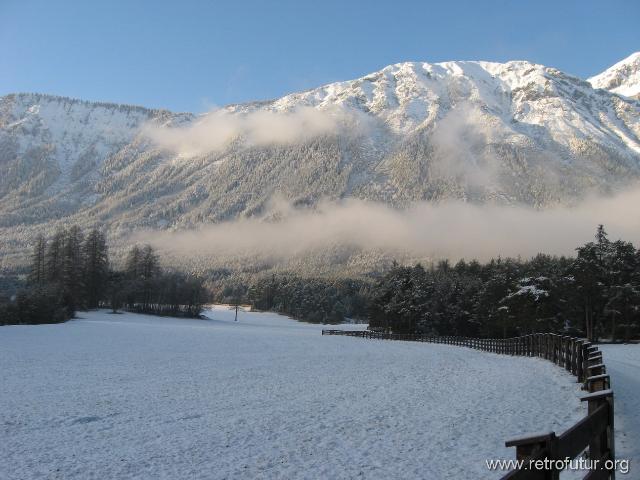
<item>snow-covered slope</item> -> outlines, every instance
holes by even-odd
[[[37,94],[8,95],[0,99],[0,237],[4,239],[1,253],[16,252],[43,224],[50,231],[59,223],[75,222],[84,225],[107,224],[111,235],[123,235],[141,227],[178,229],[263,213],[275,195],[296,205],[313,206],[321,199],[359,198],[404,207],[414,202],[456,199],[479,203],[524,204],[539,207],[576,202],[588,194],[614,191],[640,178],[640,101],[606,91],[555,69],[523,61],[500,64],[487,62],[400,63],[355,80],[336,83],[269,101],[227,106],[223,123],[214,114],[197,116],[116,105],[91,103]],[[299,112],[304,108],[320,115],[341,115],[336,127],[284,142],[249,142],[241,133],[205,152],[201,143],[240,123],[245,129],[261,125],[261,135],[276,133],[273,124],[264,129],[265,114]],[[200,144],[187,155],[167,147],[166,138],[183,146],[196,139]],[[146,125],[167,126],[150,135]],[[279,130],[293,128],[287,122]]]
[[[640,99],[640,52],[636,52],[611,67],[600,74],[590,78],[587,80],[596,88],[600,88],[608,90],[615,93],[629,97],[635,97]]]
[[[232,311],[219,308],[205,313],[212,320],[191,320],[96,312],[79,314],[85,318],[58,325],[0,327],[0,478],[5,479],[279,479],[472,479],[499,478],[502,472],[488,472],[485,459],[513,459],[516,452],[503,446],[505,440],[524,434],[550,430],[563,431],[585,415],[585,406],[579,402],[580,387],[568,373],[543,359],[502,356],[453,346],[400,342],[384,342],[320,335],[321,325],[302,324],[274,314],[241,312],[236,323]]]
[[[46,209],[38,215],[37,209],[46,205],[54,207],[56,215],[67,214],[94,202],[97,196],[96,185],[100,179],[105,160],[121,152],[145,146],[137,140],[140,128],[148,122],[168,123],[173,119],[180,120],[186,115],[175,115],[168,112],[124,105],[89,102],[54,96],[34,94],[15,94],[0,98],[0,199],[0,211],[4,214],[17,207],[18,223],[29,223],[34,220],[47,220],[53,212]]]

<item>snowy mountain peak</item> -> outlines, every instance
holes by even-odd
[[[275,195],[297,205],[313,205],[321,199],[355,198],[403,207],[415,202],[457,200],[479,203],[524,204],[541,207],[574,202],[594,192],[611,192],[640,178],[640,102],[615,91],[638,77],[640,54],[635,54],[606,72],[625,78],[607,83],[614,93],[549,67],[525,61],[500,63],[480,61],[406,62],[391,65],[356,79],[333,83],[273,100],[230,105],[222,111],[200,116],[35,94],[16,94],[0,97],[0,238],[6,238],[0,249],[17,248],[42,224],[53,226],[59,218],[85,225],[115,225],[122,236],[138,228],[182,228],[264,213]],[[149,128],[148,122],[183,129]],[[275,118],[273,112],[293,113]]]
[[[551,143],[566,145],[574,151],[578,143],[595,141],[604,144],[614,144],[639,153],[638,122],[632,119],[628,127],[619,129],[620,116],[626,124],[630,106],[619,104],[613,112],[608,106],[617,101],[609,92],[594,90],[588,82],[566,74],[556,69],[525,61],[513,61],[502,63],[479,61],[452,61],[443,63],[405,62],[392,65],[354,80],[333,83],[314,89],[285,96],[272,102],[251,107],[239,106],[235,112],[255,108],[286,112],[302,106],[329,110],[339,106],[364,113],[367,117],[375,119],[391,132],[403,136],[420,132],[431,133],[443,123],[459,125],[473,123],[489,143],[522,144],[525,137],[539,144],[539,149],[546,150]]]
[[[600,74],[588,79],[594,88],[600,88],[608,90],[614,93],[630,97],[640,98],[640,51],[632,54],[628,57],[612,66]]]

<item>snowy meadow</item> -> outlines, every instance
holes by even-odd
[[[79,319],[55,325],[1,327],[0,334],[0,444],[0,479],[96,479],[353,478],[453,479],[500,478],[500,473],[486,470],[485,459],[514,457],[514,450],[503,447],[506,439],[541,430],[563,430],[585,415],[578,384],[567,372],[541,359],[502,356],[453,346],[403,342],[366,341],[354,338],[321,336],[322,326],[300,323],[276,314],[241,312],[236,323],[233,311],[222,305],[205,311],[206,320],[163,318],[132,314],[109,315],[105,310],[78,314]],[[351,325],[342,328],[365,328]]]

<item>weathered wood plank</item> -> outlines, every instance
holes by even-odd
[[[568,457],[573,459],[586,448],[588,447],[591,440],[606,430],[608,424],[609,414],[609,408],[607,404],[603,404],[594,412],[581,420],[558,437],[557,448],[558,459]]]

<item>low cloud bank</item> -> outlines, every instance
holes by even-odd
[[[157,145],[182,156],[195,156],[221,150],[237,139],[241,139],[245,144],[256,146],[274,144],[288,144],[307,140],[322,135],[335,133],[340,126],[348,125],[353,132],[364,126],[356,117],[356,113],[337,107],[324,110],[320,110],[310,107],[300,107],[288,112],[275,112],[267,110],[259,110],[247,113],[229,112],[225,110],[213,110],[189,125],[177,127],[146,125],[142,132]]]
[[[391,252],[403,252],[422,257],[457,259],[461,258],[485,260],[497,256],[529,256],[540,253],[572,255],[576,246],[592,240],[597,224],[604,223],[612,239],[622,238],[640,245],[640,217],[637,206],[640,202],[640,187],[608,198],[592,198],[575,207],[560,207],[543,210],[521,207],[478,205],[456,202],[441,204],[419,203],[405,210],[396,210],[382,204],[353,200],[338,202],[321,202],[313,211],[288,208],[277,208],[279,221],[269,221],[264,218],[243,219],[200,228],[190,231],[140,233],[135,240],[149,242],[161,249],[184,255],[231,255],[244,254],[278,256],[284,258],[336,244],[356,246],[366,250],[379,249]]]

